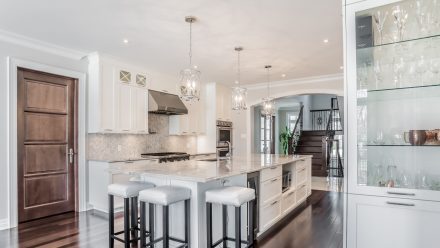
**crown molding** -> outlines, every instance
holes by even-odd
[[[344,77],[344,73],[338,73],[336,74],[331,74],[323,75],[308,77],[298,78],[286,80],[276,81],[271,82],[270,85],[271,88],[287,86],[292,85],[308,84],[319,83],[330,81],[340,80],[343,81]],[[267,82],[264,83],[248,84],[242,86],[250,90],[254,90],[263,89],[267,88]]]
[[[45,52],[64,57],[72,59],[79,60],[88,54],[87,52],[75,50],[67,48],[43,41],[14,33],[4,30],[0,30],[0,41],[2,41],[13,44],[33,49]]]

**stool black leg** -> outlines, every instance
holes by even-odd
[[[241,246],[241,207],[235,207],[235,246],[236,248],[240,248]]]
[[[140,237],[141,241],[140,243],[142,248],[146,247],[146,225],[145,221],[146,217],[146,203],[141,201],[140,204]]]
[[[206,203],[206,211],[207,217],[206,215],[207,223],[207,246],[208,248],[212,248],[212,203]]]
[[[138,231],[136,229],[138,226],[138,220],[137,222],[138,216],[138,208],[137,197],[132,197],[131,200],[131,234],[133,235],[134,239],[137,239],[138,235]]]
[[[114,241],[113,237],[114,233],[114,196],[112,195],[108,195],[109,203],[109,247],[112,248],[114,247]]]
[[[190,247],[190,211],[190,200],[188,199],[189,200],[185,200],[185,242],[187,246],[185,247]]]
[[[130,199],[128,198],[124,198],[124,242],[125,248],[129,248],[130,246],[130,220],[129,207],[129,203]]]
[[[254,246],[253,245],[254,241],[255,237],[254,239],[255,232],[254,234],[255,229],[254,225],[254,220],[255,204],[255,200],[253,200],[249,202],[249,209],[248,226],[249,232],[248,243],[248,247]]]
[[[154,248],[154,244],[152,243],[154,240],[154,231],[155,233],[154,226],[154,221],[155,217],[154,212],[154,204],[150,203],[149,206],[149,231],[150,233],[149,240],[151,244],[150,248]]]
[[[222,217],[223,237],[223,247],[227,248],[227,239],[228,235],[227,230],[227,207],[226,205],[222,205]]]
[[[163,206],[163,248],[169,248],[169,206]]]

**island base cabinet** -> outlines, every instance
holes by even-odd
[[[422,247],[425,248],[435,248],[439,247],[440,241],[439,229],[440,219],[440,203],[436,202],[382,197],[358,195],[349,194],[347,201],[348,208],[347,211],[348,216],[347,229],[347,248],[387,248],[391,247],[408,248]]]
[[[265,231],[273,224],[277,221],[278,221],[281,216],[281,197],[279,197],[274,200],[266,205],[261,207],[260,214],[260,232],[264,232]]]

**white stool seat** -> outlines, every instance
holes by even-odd
[[[255,199],[255,190],[250,188],[242,187],[230,186],[232,187],[227,187],[216,189],[206,191],[205,195],[207,203],[213,203],[225,205],[231,205],[237,207],[239,207],[245,203]]]
[[[138,196],[139,192],[142,190],[149,189],[147,188],[152,188],[156,185],[151,184],[151,183],[135,181],[128,181],[130,182],[112,184],[108,186],[108,194],[124,198],[129,198]]]
[[[139,194],[139,200],[145,202],[166,206],[181,201],[190,199],[191,195],[190,190],[182,187],[172,186],[158,186],[158,187],[142,190]]]

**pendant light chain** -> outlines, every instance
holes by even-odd
[[[192,21],[188,24],[190,24],[189,30],[190,28],[189,43],[189,64],[191,69],[192,66]]]
[[[240,50],[238,50],[237,61],[238,68],[237,69],[237,74],[238,86],[240,86],[241,82],[241,77],[240,73],[241,75],[240,68]]]

